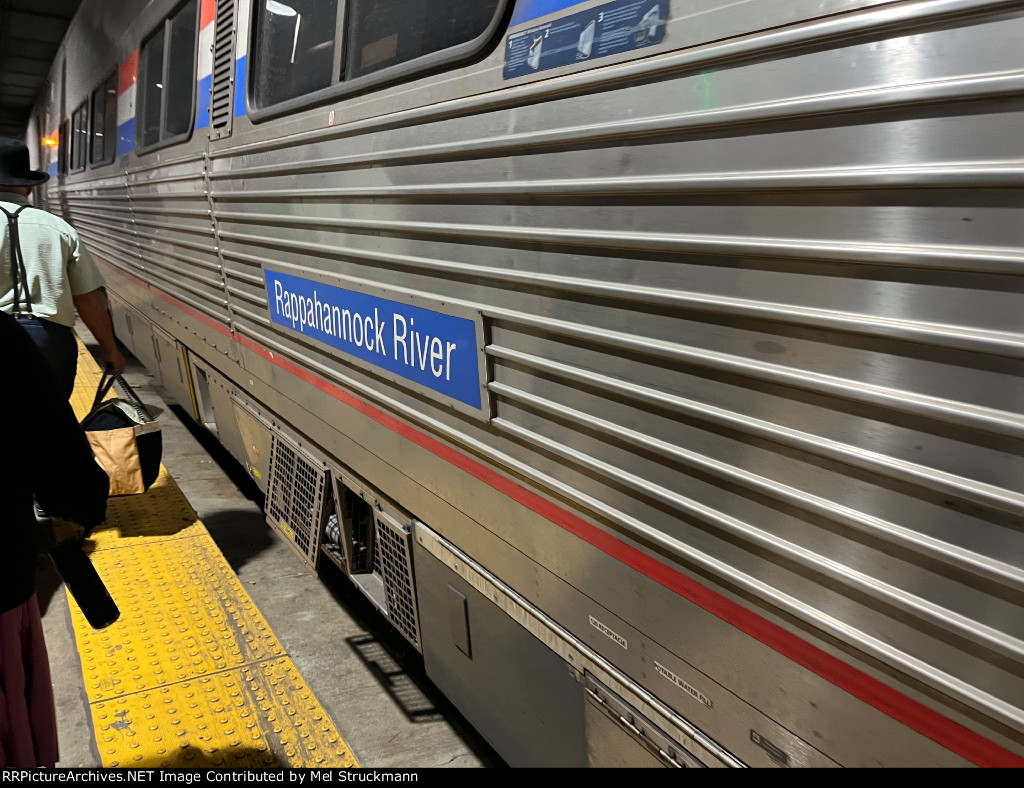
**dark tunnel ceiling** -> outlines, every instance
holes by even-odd
[[[79,8],[82,0],[0,0],[0,136],[23,137],[32,108],[45,86],[50,66],[63,39],[69,23]]]

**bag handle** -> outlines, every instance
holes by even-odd
[[[89,412],[91,415],[100,406],[104,398],[109,392],[115,382],[119,384],[125,400],[132,404],[142,412],[151,418],[149,410],[134,391],[126,382],[121,375],[105,369],[99,383],[96,394]]]
[[[114,383],[116,378],[121,377],[105,370],[101,378],[91,407],[89,413],[93,413],[110,390]]]
[[[130,386],[126,382],[120,374],[112,376],[119,385],[120,389],[123,394],[125,399],[137,408],[148,417],[152,420],[152,417],[149,410]]]

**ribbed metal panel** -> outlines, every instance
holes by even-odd
[[[864,691],[856,703],[823,701],[851,689],[730,621],[708,622],[658,578],[681,576],[942,716],[1018,753],[1024,753],[1024,485],[1024,259],[1021,221],[1024,3],[1014,0],[852,3],[674,2],[665,48],[628,62],[572,66],[518,82],[501,82],[501,52],[459,72],[340,101],[340,122],[332,126],[319,108],[270,122],[236,121],[235,136],[188,158],[151,160],[131,170],[127,194],[61,193],[96,250],[243,341],[238,378],[258,379],[284,421],[317,420],[338,454],[375,455],[364,464],[397,484],[386,492],[410,512],[430,493],[488,533],[475,543],[468,525],[449,526],[482,565],[503,561],[499,540],[540,569],[503,579],[568,628],[580,627],[571,597],[543,586],[550,575],[614,617],[652,650],[661,648],[718,693],[716,711],[732,702],[755,709],[836,762],[853,765],[928,761],[939,746]],[[431,303],[479,310],[485,322],[490,418],[473,420],[269,321],[264,266],[358,291],[363,286]],[[494,504],[483,478],[507,480],[583,520],[603,537],[570,554],[563,531],[545,514]],[[646,656],[598,638],[592,647],[680,708],[693,700],[651,672]],[[408,425],[487,468],[473,479],[443,461],[425,463],[400,433]],[[216,39],[214,128],[230,105],[229,3],[220,2]],[[753,762],[763,753],[700,703],[687,713]],[[305,372],[371,404],[353,410]],[[642,555],[647,574],[610,556]],[[804,671],[787,684],[779,671]]]
[[[193,153],[167,162],[158,162],[134,170],[129,177],[129,190],[133,214],[133,225],[138,241],[146,279],[209,319],[226,324],[229,320],[227,300],[218,252],[211,209],[203,186],[204,158]]]
[[[72,189],[65,189],[60,197],[66,208],[65,215],[73,225],[89,251],[97,261],[137,272],[141,270],[140,251],[134,223],[134,216],[125,178],[123,174],[92,181],[88,184]]]
[[[641,549],[712,582],[870,659],[896,666],[951,703],[964,703],[1024,736],[1024,555],[1018,546],[1024,505],[1020,274],[1024,267],[1019,223],[1010,222],[1024,177],[1014,139],[1024,72],[1010,45],[977,47],[971,41],[1004,40],[1021,23],[978,17],[969,25],[914,21],[914,33],[879,29],[875,43],[853,40],[817,51],[810,39],[767,67],[750,39],[741,65],[716,66],[715,47],[677,57],[686,64],[648,83],[634,64],[633,85],[589,89],[540,101],[544,88],[530,85],[532,104],[487,110],[488,97],[463,101],[455,114],[375,127],[366,120],[273,142],[274,155],[215,160],[211,180],[232,306],[239,331],[277,352],[565,499]],[[481,308],[489,324],[496,415],[485,428],[463,422],[351,365],[318,354],[268,322],[260,266],[321,273],[342,287],[362,281]],[[850,70],[879,48],[926,71]]]

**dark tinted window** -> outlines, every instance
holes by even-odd
[[[141,46],[139,58],[138,97],[136,111],[136,134],[141,148],[186,135],[192,128],[195,83],[197,0],[190,0],[165,21]]]
[[[268,106],[327,87],[334,81],[335,43],[338,24],[337,0],[290,0],[286,3],[275,0],[259,0],[260,4],[256,42],[256,78],[254,88],[256,101],[259,106]]]
[[[349,0],[348,55],[346,79],[354,78],[469,42],[484,32],[497,10],[499,0]]]
[[[162,28],[157,34],[144,43],[140,51],[137,108],[137,133],[142,146],[147,146],[159,142],[161,135],[161,121],[163,93],[164,32]]]
[[[84,102],[72,115],[71,126],[71,143],[69,171],[75,171],[83,169],[86,162],[86,153],[88,146],[88,117],[87,106]]]
[[[256,17],[252,72],[253,98],[257,108],[264,108],[341,83],[379,72],[384,71],[423,58],[422,69],[432,68],[448,59],[472,55],[468,47],[486,33],[505,4],[505,0],[347,0],[343,20],[336,20],[337,0],[253,0]],[[416,72],[418,64],[396,72],[396,77]]]
[[[60,127],[58,142],[58,174],[63,175],[69,171],[71,140],[71,120],[64,120]]]
[[[110,163],[115,158],[117,119],[117,94],[118,84],[117,71],[115,70],[100,87],[93,92],[91,102],[91,136],[90,163],[94,165]]]
[[[164,136],[174,136],[187,133],[192,127],[193,97],[195,88],[196,34],[197,21],[195,0],[187,4],[169,21],[169,41],[168,74],[164,84],[167,91],[164,124]]]

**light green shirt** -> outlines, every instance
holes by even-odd
[[[76,231],[64,220],[44,210],[29,207],[20,214],[17,221],[27,277],[29,281],[33,315],[67,326],[75,325],[76,313],[72,297],[94,291],[104,286],[105,282],[90,254],[80,240]],[[7,217],[0,213],[0,311],[13,315],[15,302],[11,272],[11,249]],[[0,190],[0,205],[11,213],[30,202],[19,194]]]

